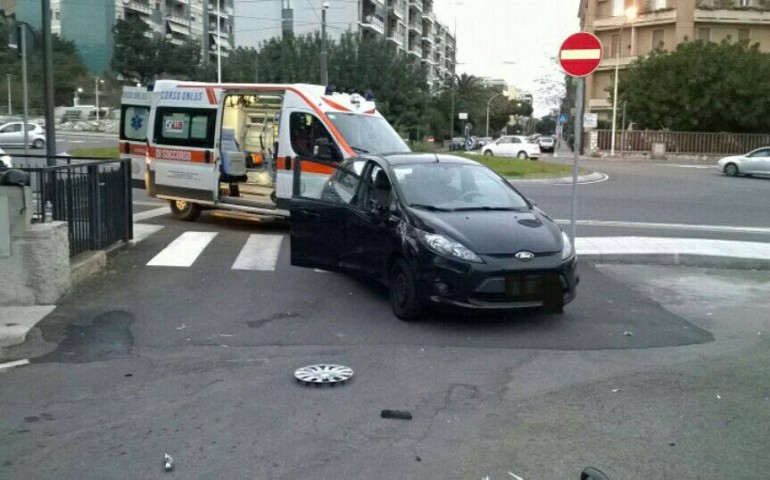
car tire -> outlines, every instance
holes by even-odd
[[[492,150],[487,150],[483,152],[483,155],[488,156],[494,156],[494,152],[493,154]]]
[[[517,158],[522,159],[527,159],[528,157],[527,153],[525,151],[521,151],[517,154]]]
[[[170,208],[173,216],[178,219],[185,221],[195,221],[201,213],[202,209],[200,205],[190,202],[182,200],[172,200],[170,203]]]
[[[36,149],[43,149],[45,146],[45,141],[41,139],[37,139],[33,141],[32,147]]]
[[[424,312],[423,302],[419,297],[416,278],[411,268],[405,260],[399,259],[391,267],[389,279],[390,301],[393,312],[398,319],[405,321],[414,321],[420,319]]]
[[[736,176],[739,174],[739,170],[736,164],[732,163],[729,163],[725,166],[724,171],[725,175],[732,177]]]

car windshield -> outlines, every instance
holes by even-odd
[[[340,132],[350,146],[358,153],[387,153],[410,152],[409,148],[397,133],[384,118],[370,115],[334,113],[329,113],[328,117]]]
[[[527,201],[506,182],[496,174],[484,166],[469,164],[425,163],[393,166],[394,175],[407,204],[415,208],[438,210],[519,210],[528,208]]]

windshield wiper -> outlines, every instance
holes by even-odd
[[[359,153],[364,153],[362,154],[370,153],[368,150],[358,147],[350,145],[350,148]]]
[[[481,206],[477,206],[473,207],[465,207],[455,208],[454,211],[479,211],[477,210],[486,211],[523,211],[522,208],[524,207],[503,207]]]
[[[434,206],[433,205],[417,204],[410,204],[410,207],[424,209],[430,211],[443,211],[445,212],[452,211],[452,209],[443,208]]]

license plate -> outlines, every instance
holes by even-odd
[[[515,275],[506,278],[505,287],[506,298],[514,300],[538,300],[542,299],[544,288],[544,275]]]

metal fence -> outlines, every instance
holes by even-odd
[[[635,152],[652,152],[653,144],[658,143],[664,144],[667,153],[680,154],[718,155],[745,153],[757,148],[770,145],[770,134],[751,134],[692,132],[648,131],[616,131],[615,146],[616,151]],[[610,151],[612,134],[610,130],[598,130],[598,149],[604,151]],[[590,145],[590,136],[586,134],[586,146]]]
[[[13,156],[13,167],[30,173],[33,196],[33,222],[43,222],[48,212],[55,221],[67,221],[69,229],[70,257],[88,250],[100,250],[119,242],[129,242],[133,237],[131,175],[130,160],[124,159],[109,160],[69,157],[56,157],[57,166],[46,166],[46,156]]]

